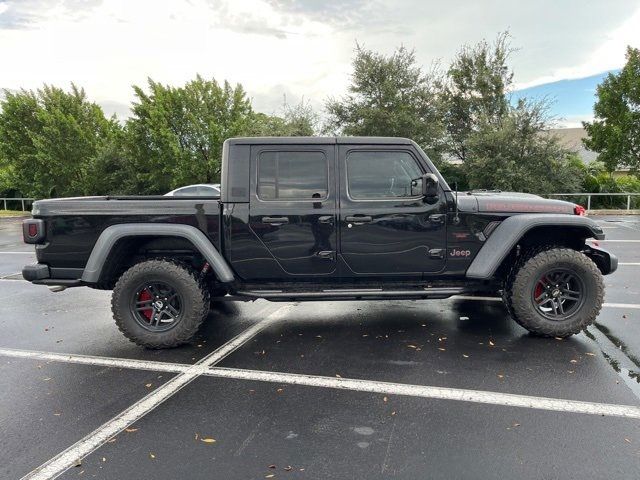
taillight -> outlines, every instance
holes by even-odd
[[[45,230],[44,221],[40,219],[27,219],[23,221],[23,239],[25,243],[32,244],[40,243],[45,237]]]
[[[583,206],[579,205],[575,205],[574,210],[574,214],[577,215],[582,216],[586,216],[586,210]]]

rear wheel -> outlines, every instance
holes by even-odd
[[[197,273],[188,266],[168,260],[161,259],[141,262],[128,269],[120,278],[114,287],[112,299],[112,310],[117,326],[127,338],[139,345],[151,348],[165,348],[174,347],[187,342],[193,337],[208,314],[209,306],[209,293]]]
[[[553,248],[542,251],[533,252],[515,265],[507,280],[504,291],[504,300],[510,313],[514,320],[532,333],[544,336],[565,337],[579,332],[594,322],[601,309],[604,298],[604,285],[601,273],[593,261],[580,252],[566,248]]]

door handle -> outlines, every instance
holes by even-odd
[[[443,224],[445,221],[446,215],[444,214],[433,214],[428,217],[430,222],[436,224]]]
[[[345,219],[347,222],[351,222],[356,225],[361,225],[366,223],[370,223],[373,220],[371,216],[367,216],[358,215],[354,216],[346,216]]]
[[[288,224],[289,222],[289,218],[287,217],[262,217],[262,223],[276,225]]]
[[[318,222],[322,224],[333,224],[333,216],[331,215],[324,215],[326,216],[321,216],[318,218]]]

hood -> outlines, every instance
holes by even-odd
[[[576,204],[560,200],[545,199],[537,195],[524,193],[476,190],[477,191],[459,192],[459,208],[463,210],[490,213],[542,213],[575,214],[575,210]]]

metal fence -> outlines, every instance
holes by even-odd
[[[547,197],[564,199],[569,198],[578,203],[586,207],[587,210],[591,210],[594,203],[597,208],[592,209],[623,209],[630,210],[640,208],[640,193],[630,193],[627,192],[623,193],[566,193],[548,194]],[[596,198],[592,202],[592,197]],[[577,198],[577,201],[572,199]]]
[[[32,207],[31,206],[35,200],[35,198],[16,198],[0,197],[4,210],[9,210],[9,208],[14,206],[17,208],[11,208],[11,210],[18,210],[17,206],[20,206],[20,210],[24,212],[27,211],[26,206]]]

